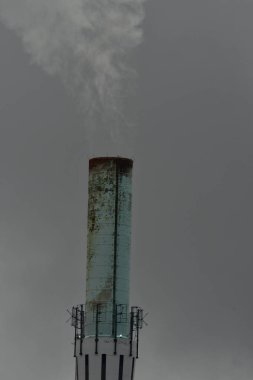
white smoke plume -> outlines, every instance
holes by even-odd
[[[78,96],[80,102],[85,111],[93,113],[97,110],[117,111],[118,103],[124,85],[122,84],[131,71],[126,64],[126,54],[140,43],[142,39],[142,31],[141,24],[144,17],[143,0],[0,0],[0,17],[8,27],[15,30],[22,39],[26,50],[31,56],[33,61],[43,68],[49,74],[59,76],[66,86],[73,94]]]

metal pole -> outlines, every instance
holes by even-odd
[[[75,328],[74,332],[75,330],[74,335],[74,357],[76,357],[76,352],[77,336],[77,307],[73,309],[75,309],[75,323],[74,328]]]
[[[99,320],[98,318],[99,314],[99,310],[100,304],[97,304],[96,307],[96,329],[95,344],[95,353],[97,356],[98,352],[98,326]]]
[[[137,328],[136,326],[137,332],[137,339],[136,352],[137,350],[136,354],[136,357],[138,360],[139,356],[139,329],[140,313],[140,309],[138,309],[137,314]]]
[[[132,356],[132,352],[133,338],[133,331],[134,323],[133,325],[134,319],[134,315],[133,308],[131,309],[130,318],[130,352],[129,356]]]
[[[114,312],[114,322],[113,320],[114,324],[114,355],[118,354],[117,353],[117,305],[115,305]]]
[[[116,303],[116,295],[117,267],[117,260],[118,240],[118,199],[119,193],[118,195],[119,189],[119,167],[118,160],[116,160],[116,177],[115,198],[115,213],[114,218],[115,216],[114,223],[114,250],[113,277],[113,318],[112,333],[115,337],[115,319],[116,315],[115,311]]]
[[[80,325],[81,323],[80,328],[81,333],[80,340],[80,354],[82,357],[83,351],[82,353],[83,339],[83,322],[84,324],[83,317],[83,305],[81,305],[81,309],[80,314],[81,312],[80,319]]]

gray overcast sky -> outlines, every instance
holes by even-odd
[[[143,44],[131,56],[132,66],[137,70],[136,95],[129,98],[126,107],[128,120],[137,124],[133,145],[135,163],[131,303],[141,305],[149,312],[148,323],[141,340],[141,357],[137,365],[136,380],[253,380],[252,290],[253,154],[253,0],[156,0],[147,2]],[[78,111],[74,101],[56,78],[49,77],[31,62],[17,37],[0,23],[0,301],[0,378],[4,380],[69,380],[74,378],[72,330],[65,322],[68,317],[65,309],[84,300],[86,240],[87,189],[87,161],[91,150],[87,143],[85,119]],[[110,153],[118,150],[100,133],[93,142],[93,154]]]

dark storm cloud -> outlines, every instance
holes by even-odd
[[[252,151],[253,97],[252,1],[173,1],[157,0],[146,5],[145,41],[133,58],[133,65],[139,73],[136,97],[128,100],[129,119],[139,117],[139,133],[135,143],[134,199],[131,304],[141,304],[149,313],[149,325],[143,332],[141,340],[141,357],[138,363],[136,379],[209,380],[251,380],[253,376],[252,355],[252,269],[253,161]],[[73,332],[65,323],[64,309],[84,299],[84,287],[86,231],[87,169],[86,120],[76,113],[73,101],[67,98],[59,84],[31,66],[18,40],[1,26],[0,36],[1,56],[0,66],[1,84],[0,194],[1,220],[0,243],[1,255],[0,376],[6,380],[71,379],[74,375],[71,340]],[[94,142],[94,154],[110,154],[112,147],[99,131]]]

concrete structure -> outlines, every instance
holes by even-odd
[[[74,355],[76,359],[76,380],[134,380],[135,361],[138,357],[139,343],[139,331],[142,327],[143,317],[142,309],[133,306],[129,314],[129,276],[131,231],[132,173],[133,161],[128,159],[117,157],[92,158],[89,163],[89,184],[87,258],[86,279],[86,303],[72,308],[72,324],[75,330]]]

